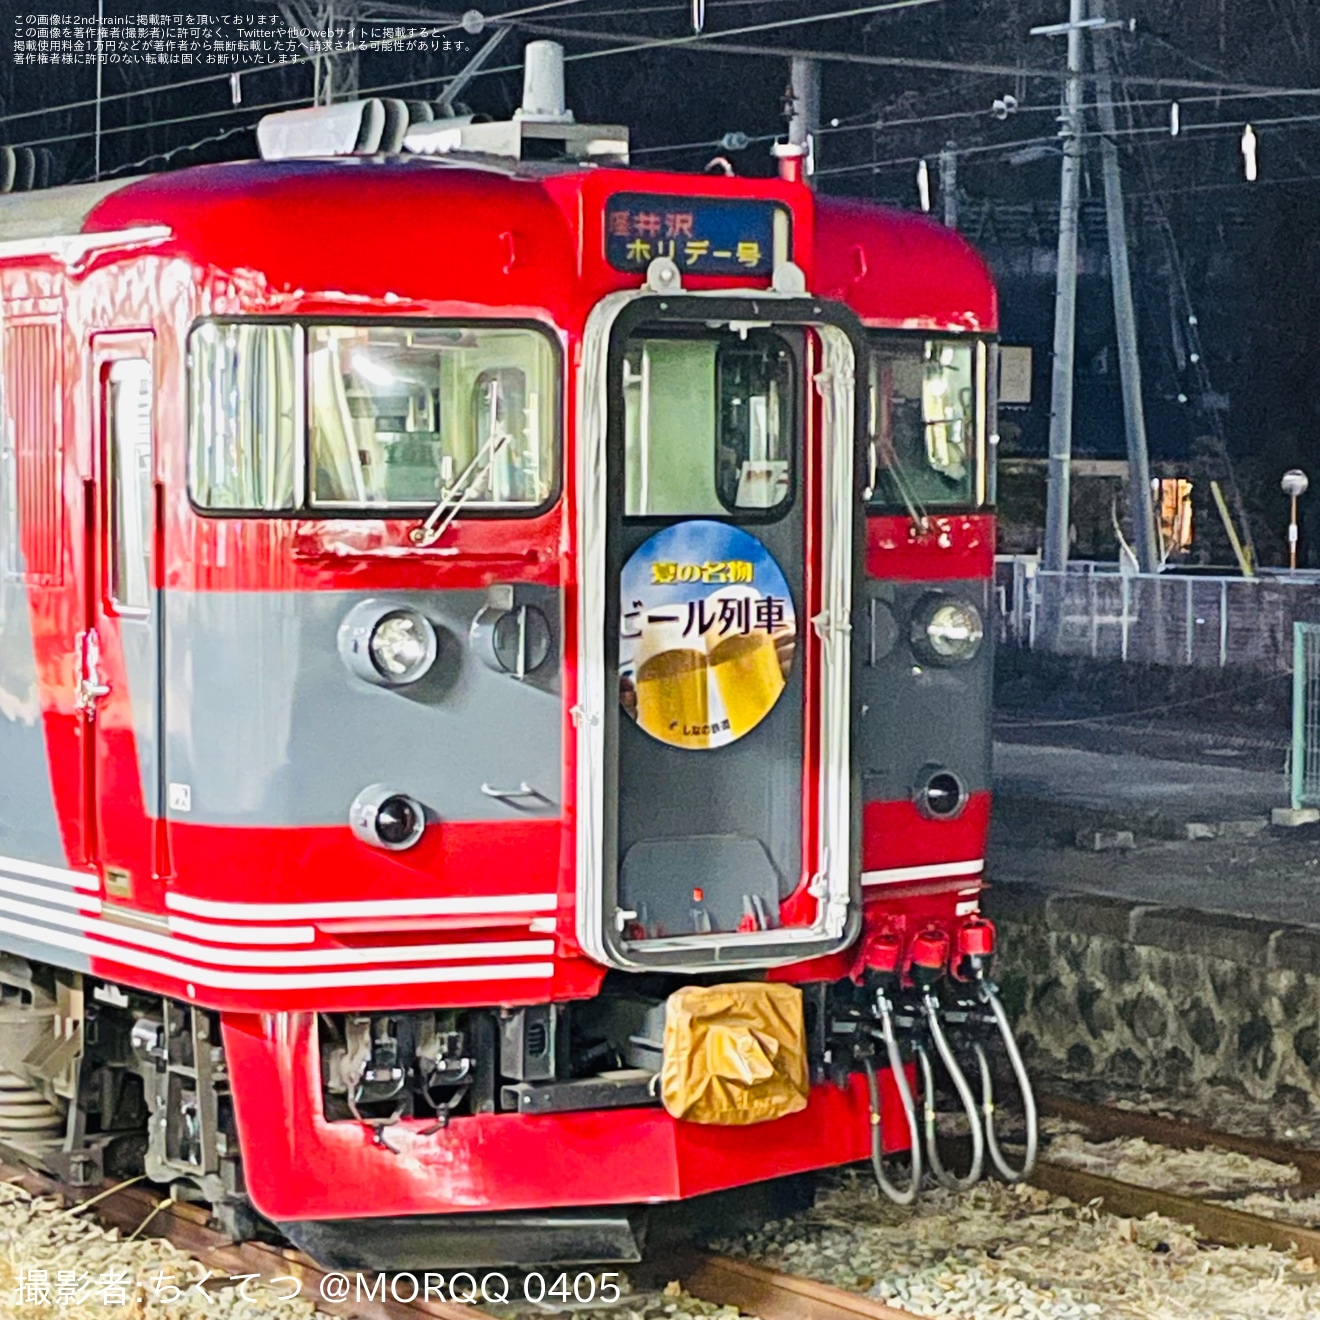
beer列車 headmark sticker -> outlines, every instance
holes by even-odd
[[[682,749],[709,749],[731,744],[756,727],[774,707],[787,682],[796,642],[796,617],[788,585],[778,564],[759,540],[737,526],[710,520],[691,520],[667,526],[644,542],[627,561],[621,574],[620,697],[625,711],[653,738]]]

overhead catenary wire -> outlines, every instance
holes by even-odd
[[[150,95],[155,96],[217,82],[227,82],[235,71],[245,77],[308,64],[316,60],[352,54],[369,53],[395,43],[400,38],[391,36],[349,46],[329,52],[302,55],[255,65],[239,67],[164,84],[130,89],[117,93],[28,110],[16,111],[0,116],[0,127],[18,120],[94,107]],[[485,17],[486,27],[498,27],[533,14],[582,2],[582,0],[545,0],[541,3]],[[461,21],[436,19],[434,31],[439,33],[465,30]],[[422,23],[429,20],[414,18],[409,22]],[[447,80],[442,73],[437,79]]]
[[[1039,135],[997,143],[981,144],[953,149],[956,157],[1007,157],[1025,149],[1058,143],[1057,135]],[[104,127],[103,136],[166,127],[235,115],[235,107],[226,107],[140,123]],[[921,153],[818,170],[817,178],[872,172],[913,166],[938,148]],[[107,173],[114,174],[254,129],[256,122],[249,122],[181,147],[151,154],[132,163],[115,165]],[[1275,128],[1320,123],[1320,113],[1253,120],[1255,126]],[[633,155],[659,154],[670,151],[714,149],[719,139],[638,149]],[[306,95],[245,106],[251,114],[267,113],[306,104]],[[1241,132],[1242,120],[1226,120],[1202,125],[1184,125],[1179,138],[1211,130]],[[85,134],[72,132],[13,143],[17,147],[40,147],[84,139]],[[1157,140],[1169,137],[1167,127],[1136,126],[1118,131],[1118,136],[1147,136]],[[364,95],[447,80],[433,76],[404,83],[394,83],[364,89]],[[873,130],[904,126],[926,121],[911,120],[859,125]],[[749,138],[749,144],[773,141],[778,134],[764,134]],[[518,72],[521,65],[510,65],[487,72]],[[1099,137],[1095,130],[1084,130],[1083,138]],[[1300,176],[1292,181],[1304,181],[1312,176]]]
[[[520,22],[520,26],[537,35],[623,43],[603,51],[578,52],[565,56],[568,61],[592,59],[666,45],[711,52],[783,58],[795,55],[830,62],[1057,81],[1057,70],[977,61],[954,61],[827,50],[756,46],[722,41],[723,37],[798,25],[805,21],[795,18],[718,32],[659,39],[633,34],[593,32]],[[1127,85],[1165,87],[1181,91],[1206,91],[1216,97],[1231,95],[1274,97],[1320,97],[1320,87],[1290,87],[1183,79],[1126,73],[1117,79]],[[148,95],[154,95],[228,80],[234,70],[225,71],[152,87],[131,89],[103,98],[102,104]],[[889,0],[885,3],[811,16],[811,22],[943,2],[939,0]],[[0,127],[17,120],[95,106],[94,98],[0,115]],[[582,0],[551,0],[545,3],[486,17],[488,27],[508,23],[548,9],[567,6]],[[309,63],[325,55],[299,56],[239,70],[245,77]],[[442,74],[380,84],[364,91],[379,92],[404,89],[449,80]],[[390,38],[333,52],[340,55],[369,51],[396,39]],[[520,65],[484,68],[478,77],[518,71]],[[461,30],[461,23],[440,23],[436,31]],[[82,135],[70,134],[62,137],[41,139],[41,143],[69,140]],[[308,99],[303,96],[287,102],[295,105]],[[1090,81],[1094,75],[1082,74],[1083,81]]]
[[[1135,125],[1118,129],[1113,136],[1117,138],[1138,137],[1185,145],[1187,140],[1196,135],[1217,132],[1241,134],[1244,120],[1240,118],[1199,124],[1183,122],[1180,135],[1171,137],[1166,126]],[[938,147],[926,151],[880,160],[826,168],[818,171],[816,178],[872,172],[915,165],[931,156]],[[999,154],[1009,156],[1026,148],[1060,143],[1056,134],[1017,139],[1003,143],[990,143],[956,148],[952,153],[959,158]],[[1320,113],[1263,119],[1253,118],[1253,126],[1278,128],[1320,124]],[[1103,135],[1098,130],[1086,129],[1079,135],[1084,139],[1096,139]]]

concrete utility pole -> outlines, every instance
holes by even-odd
[[[1060,135],[1063,140],[1052,379],[1046,523],[1043,566],[1046,570],[1063,571],[1069,556],[1071,458],[1081,141],[1082,45],[1085,0],[1071,0],[1067,32],[1067,77]],[[1056,35],[1060,28],[1035,29],[1039,35]]]
[[[820,115],[820,65],[818,60],[796,56],[791,59],[790,84],[794,102],[793,112],[789,122],[788,139],[790,145],[804,148],[806,152],[804,177],[809,183],[818,166],[817,154],[819,139]]]
[[[1096,33],[1091,47],[1096,73],[1096,93],[1107,222],[1109,260],[1128,455],[1131,514],[1138,563],[1141,573],[1158,573],[1161,567],[1154,513],[1142,395],[1141,372],[1132,293],[1124,199],[1116,141],[1116,125],[1106,36]],[[1103,0],[1090,0],[1091,17],[1102,20]]]
[[[950,140],[941,151],[939,156],[940,190],[943,207],[943,224],[952,229],[956,229],[958,220],[957,177],[957,165],[956,144]]]

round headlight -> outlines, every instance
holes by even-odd
[[[971,660],[977,653],[983,640],[983,624],[980,612],[971,602],[949,597],[931,600],[914,618],[913,643],[917,650],[936,662],[963,662]]]
[[[383,686],[402,686],[417,682],[430,670],[436,659],[438,643],[435,629],[427,617],[410,606],[374,599],[361,602],[350,611],[339,628],[338,645],[342,660],[354,675],[371,683]]]
[[[920,813],[928,819],[952,819],[960,815],[968,800],[968,793],[962,781],[955,773],[941,766],[927,765],[919,772],[914,792],[914,799]]]
[[[372,662],[381,676],[393,683],[406,684],[417,680],[427,671],[434,654],[435,637],[429,621],[413,611],[400,611],[387,615],[378,622],[370,634],[368,645]]]
[[[386,845],[393,848],[406,847],[420,835],[423,824],[421,813],[410,799],[401,795],[395,795],[385,800],[378,809],[374,821],[374,827],[379,838]]]
[[[390,851],[402,851],[414,846],[421,838],[426,828],[426,810],[415,798],[377,783],[364,789],[352,803],[349,813],[349,824],[355,836],[363,842]]]

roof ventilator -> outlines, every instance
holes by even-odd
[[[577,124],[564,103],[563,47],[553,41],[533,41],[526,47],[523,102],[510,121],[478,122],[476,116],[450,114],[447,103],[408,102],[392,98],[377,98],[278,113],[262,117],[256,130],[262,159],[403,154],[433,155],[472,154],[524,160],[564,159],[613,165],[628,163],[629,133],[624,126]]]
[[[54,181],[54,157],[48,149],[4,146],[0,148],[0,194],[28,192],[48,188]]]

